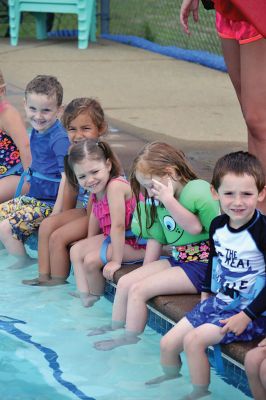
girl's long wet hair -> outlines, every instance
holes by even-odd
[[[82,162],[86,159],[96,160],[101,161],[105,161],[109,160],[111,163],[110,179],[120,176],[122,173],[122,168],[120,162],[117,157],[112,150],[110,146],[107,142],[100,140],[90,139],[86,139],[70,146],[68,155],[65,159],[65,173],[68,180],[75,190],[78,190],[79,185],[76,176],[74,172],[74,165]]]
[[[141,186],[136,177],[136,173],[137,171],[145,175],[161,177],[168,175],[170,170],[175,172],[183,185],[190,181],[198,178],[187,161],[183,152],[166,143],[156,141],[145,145],[141,150],[135,159],[132,166],[130,176],[130,182],[132,190],[136,198],[137,203],[136,210],[141,230],[140,203]],[[147,228],[150,228],[154,222],[157,214],[157,210],[153,198],[150,199],[151,204],[149,213],[147,209],[147,199],[149,199],[147,190],[144,187],[145,207],[147,218]],[[175,181],[175,175],[170,177]]]

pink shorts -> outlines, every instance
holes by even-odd
[[[252,42],[260,39],[264,37],[255,29],[255,27],[248,22],[244,21],[235,21],[228,19],[223,16],[218,12],[216,12],[216,27],[218,34],[221,38],[228,39],[232,39],[237,40],[240,44],[244,44]]]

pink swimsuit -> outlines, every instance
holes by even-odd
[[[109,236],[111,228],[111,219],[107,195],[105,194],[103,198],[98,201],[94,192],[91,196],[92,200],[92,211],[99,222],[100,228],[105,236]],[[126,230],[130,229],[132,217],[136,205],[136,201],[134,197],[133,197],[125,201],[125,224]],[[130,245],[134,248],[138,249],[141,248],[145,248],[145,246],[137,243],[136,236],[131,238],[126,238],[125,243]],[[128,181],[122,177],[113,178],[109,183],[115,180],[121,181],[129,185]]]
[[[10,136],[8,135],[0,128],[0,179],[10,173],[12,168],[14,170],[13,174],[20,174],[22,168],[17,168],[21,161],[19,152],[15,144]],[[0,113],[4,111],[8,105],[8,101],[0,101]],[[17,167],[15,172],[14,167]]]

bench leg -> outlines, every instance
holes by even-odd
[[[47,39],[48,35],[47,34],[47,23],[46,25],[47,18],[47,14],[45,13],[34,13],[33,16],[34,14],[36,25],[36,36],[38,40],[40,40]]]

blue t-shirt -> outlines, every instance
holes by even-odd
[[[61,174],[64,170],[64,156],[67,154],[70,143],[66,131],[58,119],[48,130],[43,133],[40,133],[33,128],[31,132],[30,143],[32,158],[31,170],[53,178],[61,178]],[[55,202],[57,195],[60,182],[54,182],[31,176],[30,181],[30,188],[28,196],[44,201],[50,204]]]

